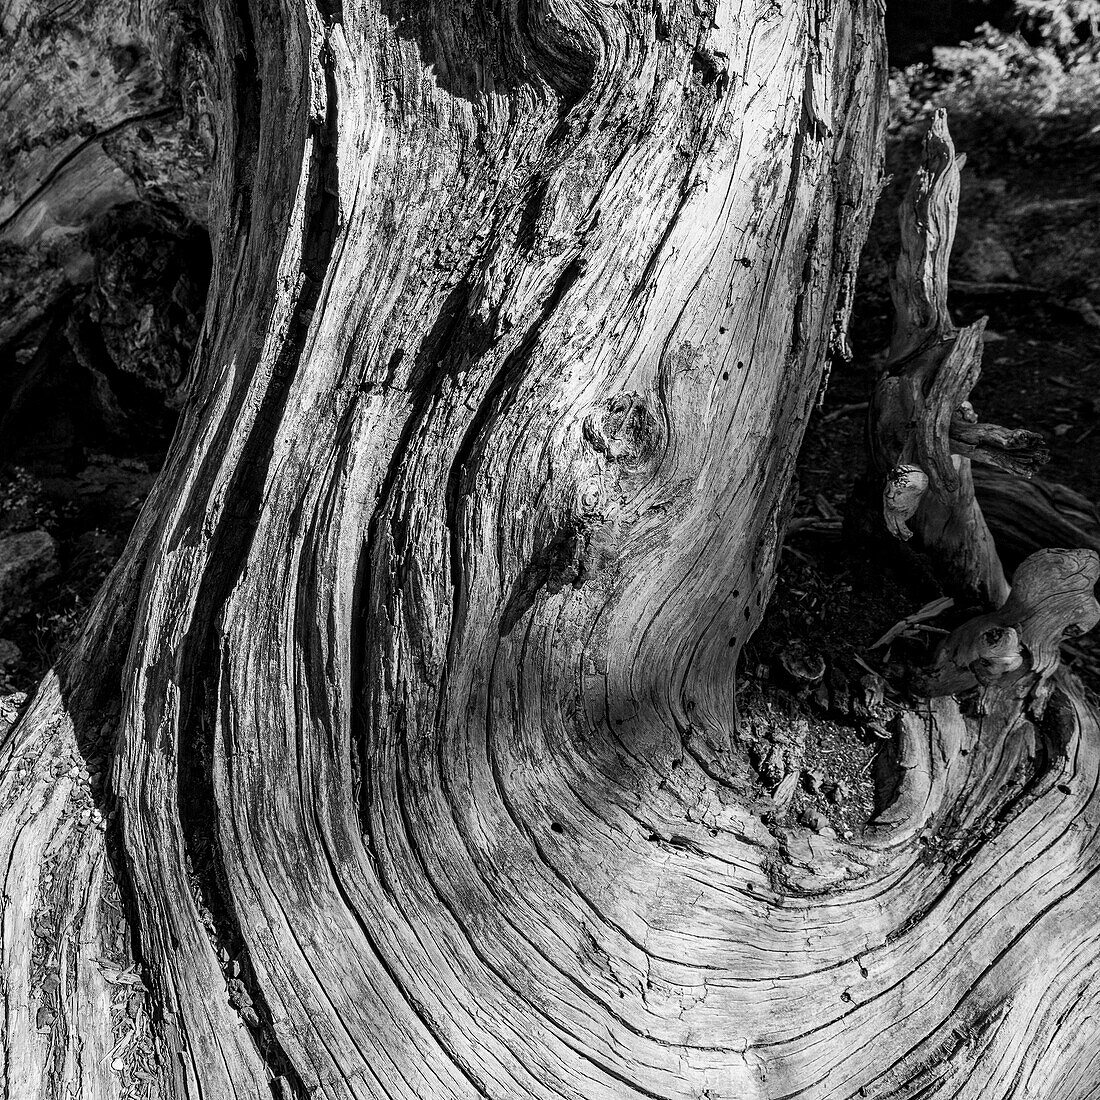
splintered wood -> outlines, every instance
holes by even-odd
[[[965,158],[956,156],[943,110],[936,113],[925,143],[923,161],[900,208],[901,249],[892,286],[896,320],[888,359],[873,395],[870,411],[873,460],[884,476],[883,511],[888,530],[904,540],[916,531],[955,589],[998,605],[1008,594],[1008,585],[989,530],[974,497],[971,462],[983,463],[1028,476],[1047,456],[1041,437],[1027,430],[1011,430],[979,422],[969,398],[980,374],[985,318],[960,330],[952,322],[947,304],[948,264],[956,227],[960,169]]]

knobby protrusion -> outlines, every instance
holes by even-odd
[[[1100,622],[1100,607],[1092,590],[1100,577],[1100,557],[1093,550],[1044,549],[1029,556],[1017,569],[1011,593],[1000,609],[977,616],[960,626],[941,643],[931,670],[918,686],[922,694],[941,696],[1006,682],[1017,675],[1032,675],[1038,678],[1034,693],[1040,711],[1047,692],[1046,683],[1059,666],[1059,644],[1064,637],[1080,636]]]
[[[928,487],[929,478],[917,465],[899,464],[887,473],[883,496],[883,510],[887,527],[894,536],[904,541],[912,537],[912,532],[906,524],[915,514]]]

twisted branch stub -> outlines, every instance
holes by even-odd
[[[974,497],[971,462],[1003,469],[1028,478],[1048,456],[1042,439],[1037,433],[980,423],[969,398],[980,374],[986,318],[958,330],[947,309],[948,263],[956,226],[961,166],[965,158],[956,155],[947,126],[945,111],[936,113],[925,142],[923,159],[899,212],[902,246],[891,287],[896,315],[889,357],[871,402],[872,450],[876,466],[884,478],[883,511],[885,524],[894,536],[906,541],[914,532],[939,561],[950,585],[997,606],[1008,596],[1008,586],[991,536]]]
[[[1083,634],[1100,622],[1100,605],[1094,596],[1094,587],[1100,577],[1100,558],[1094,550],[1047,549],[1031,554],[1017,569],[1011,594],[999,609],[977,616],[960,626],[940,644],[932,669],[919,686],[922,694],[941,696],[1006,682],[1026,673],[1037,677],[1036,696],[1041,708],[1046,682],[1059,665],[1059,644],[1064,637]]]

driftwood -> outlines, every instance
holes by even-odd
[[[868,835],[850,841],[765,824],[728,784],[720,765],[735,735],[735,664],[773,585],[785,493],[830,348],[842,346],[857,257],[879,180],[885,62],[880,3],[576,5],[254,3],[208,5],[181,37],[169,6],[140,5],[140,26],[163,73],[191,49],[218,156],[213,175],[214,279],[191,392],[165,469],[73,652],[49,675],[0,744],[3,1007],[0,1076],[8,1097],[426,1100],[622,1100],[1084,1097],[1096,1086],[1100,729],[1074,683],[1057,670],[1041,726],[1014,680],[973,718],[950,695],[897,711],[895,794]],[[897,357],[894,412],[937,416],[914,433],[895,419],[880,446],[929,480],[912,518],[923,539],[992,594],[1004,583],[972,526],[967,463],[943,441],[974,373],[971,333],[929,406]],[[934,389],[950,347],[922,367]]]

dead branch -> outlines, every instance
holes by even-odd
[[[947,305],[948,263],[956,226],[960,170],[965,158],[956,156],[943,111],[937,112],[926,139],[923,160],[900,211],[902,245],[892,286],[896,317],[889,357],[874,392],[870,412],[873,460],[884,480],[883,509],[885,524],[895,537],[906,539],[915,533],[938,561],[951,588],[997,606],[1008,595],[1008,585],[989,529],[974,498],[971,461],[1029,476],[1047,456],[1041,438],[1033,432],[980,423],[969,398],[980,374],[985,318],[960,330],[954,326]]]

